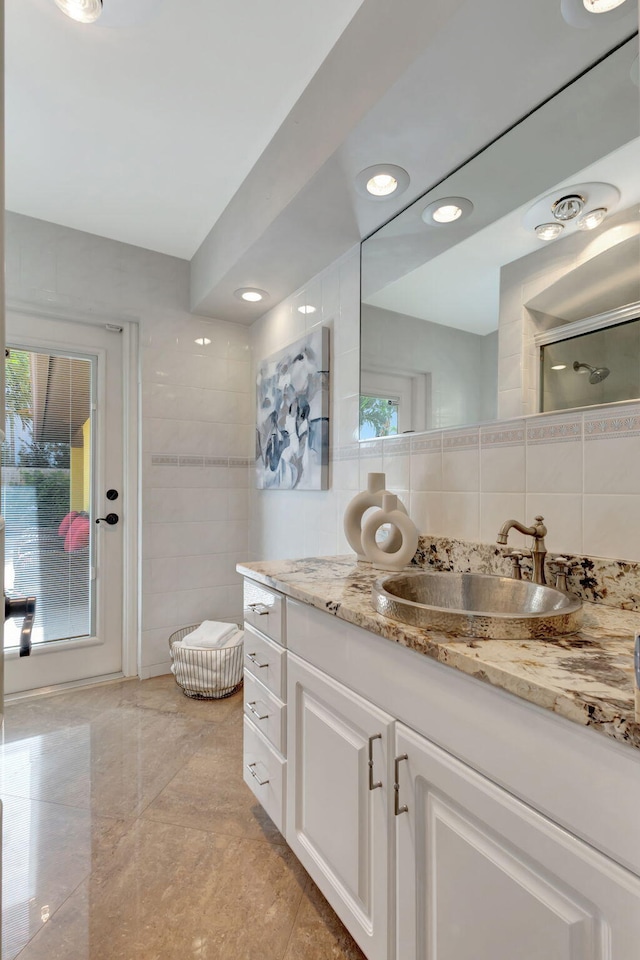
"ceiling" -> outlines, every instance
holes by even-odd
[[[316,5],[289,0],[244,0],[242,5],[209,0],[103,0],[120,5],[156,6],[140,26],[77,26],[60,14],[52,0],[6,0],[7,68],[7,207],[12,210],[191,260],[191,309],[198,314],[250,324],[264,312],[265,304],[245,304],[232,295],[237,287],[255,286],[270,292],[267,308],[282,299],[438,181],[637,27],[637,0],[627,0],[621,20],[603,14],[596,29],[578,30],[562,20],[559,0],[438,0],[437,4],[418,0],[328,0]],[[358,195],[353,182],[359,170],[376,162],[395,162],[409,171],[411,182],[406,194],[378,203]]]
[[[532,231],[524,229],[523,221],[531,202],[524,204],[461,242],[367,298],[367,303],[384,309],[482,335],[496,331],[498,322],[500,295],[500,274],[502,266],[541,249],[541,243]],[[634,139],[630,143],[558,184],[559,192],[577,182],[612,182],[620,191],[619,211],[640,204],[640,140]],[[594,301],[594,293],[590,290],[590,298]]]
[[[297,0],[245,0],[241,3],[214,0],[104,0],[104,17],[92,25],[77,24],[63,15],[52,0],[6,0],[6,205],[11,210],[190,260],[363,0],[325,0],[320,4],[301,3]],[[141,24],[125,12],[115,23],[134,20],[134,26],[109,27],[110,2],[117,8],[140,8]]]

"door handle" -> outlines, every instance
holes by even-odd
[[[36,598],[32,597],[10,598],[5,595],[5,620],[21,616],[24,617],[20,635],[19,657],[30,656],[32,644],[31,638],[36,609]]]
[[[115,513],[109,513],[103,518],[97,518],[95,522],[98,524],[102,521],[106,522],[110,526],[116,525],[119,521],[119,516]]]

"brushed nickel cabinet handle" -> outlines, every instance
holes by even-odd
[[[269,779],[261,780],[255,770],[257,763],[255,762],[247,765],[247,769],[249,770],[250,774],[257,782],[259,786],[265,785],[269,783]]]
[[[261,663],[257,660],[257,656],[255,652],[247,653],[247,658],[251,663],[260,668],[265,668],[269,666],[269,663]]]
[[[373,757],[373,742],[378,739],[382,739],[382,734],[379,733],[368,738],[368,765],[369,787],[369,792],[382,787],[382,781],[378,781],[374,782],[373,777],[374,760]]]
[[[264,720],[268,718],[270,714],[260,714],[255,708],[258,701],[251,701],[246,703],[251,713],[259,720]]]
[[[395,776],[394,789],[394,814],[397,816],[408,811],[408,807],[405,803],[400,807],[399,798],[400,785],[399,782],[399,765],[401,761],[408,760],[408,756],[406,753],[399,756],[394,759],[394,772]]]
[[[251,603],[247,606],[253,612],[260,616],[269,615],[269,607],[262,603]]]

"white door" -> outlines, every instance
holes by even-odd
[[[396,724],[398,811],[396,818],[397,860],[397,960],[627,960],[637,957],[640,940],[640,880],[408,728]]]
[[[3,460],[2,512],[5,520],[5,589],[10,596],[35,595],[37,603],[30,656],[20,656],[20,621],[6,621],[4,640],[6,693],[25,691],[68,682],[121,674],[123,650],[122,607],[123,565],[123,383],[122,333],[116,328],[7,313],[6,340],[9,355],[5,362],[7,414]]]
[[[389,758],[393,740],[393,720],[387,714],[290,653],[287,664],[288,678],[287,785],[286,840],[369,959],[388,960],[391,937],[388,867],[391,861],[389,846]]]

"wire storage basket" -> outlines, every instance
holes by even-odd
[[[169,636],[169,645],[172,662],[172,671],[178,684],[186,696],[196,699],[221,699],[229,696],[238,690],[242,684],[243,676],[243,640],[232,646],[200,649],[184,648],[176,643],[198,628],[200,624],[182,627]]]

